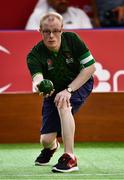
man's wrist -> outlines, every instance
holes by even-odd
[[[67,87],[66,89],[68,93],[69,92],[71,94],[74,92],[71,87]]]

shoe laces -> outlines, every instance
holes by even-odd
[[[55,150],[56,149],[51,150],[48,148],[44,148],[41,152],[41,153],[38,158],[38,159],[42,158],[47,159],[49,160],[52,156]]]
[[[66,153],[64,154],[59,158],[58,162],[62,164],[68,164],[68,163],[72,158]]]

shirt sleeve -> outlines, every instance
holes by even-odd
[[[32,79],[38,74],[43,74],[42,71],[42,66],[38,59],[37,54],[32,52],[32,51],[28,54],[27,59],[27,65],[29,70],[32,77]]]
[[[78,59],[80,63],[80,67],[81,69],[89,66],[93,64],[94,62],[95,64],[95,60],[90,51],[86,45],[80,38],[76,33],[75,36],[75,40],[76,50],[77,50],[76,54],[78,54]]]

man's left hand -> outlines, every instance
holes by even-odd
[[[59,108],[64,108],[66,104],[66,107],[70,107],[71,106],[70,103],[71,93],[69,93],[66,89],[56,94],[54,101],[58,109]]]

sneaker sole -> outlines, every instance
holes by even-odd
[[[73,167],[67,170],[58,169],[55,167],[52,168],[52,172],[65,172],[63,173],[69,172],[78,171],[79,170],[78,166],[74,167]]]
[[[44,166],[48,165],[49,161],[48,163],[43,163],[35,162],[35,166]]]

